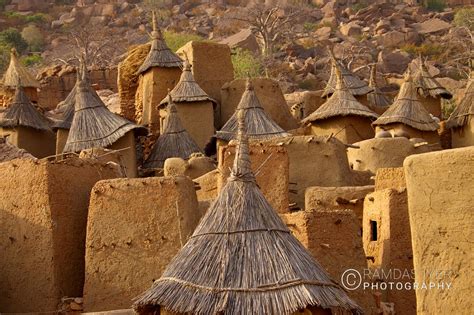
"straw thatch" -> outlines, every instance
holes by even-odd
[[[215,107],[216,101],[209,96],[198,84],[195,80],[191,70],[191,66],[188,60],[186,59],[183,66],[183,71],[179,81],[170,93],[171,96],[174,102],[178,103],[181,102],[193,102],[208,101],[212,102]],[[165,97],[160,103],[160,105],[164,105],[168,104],[168,97]]]
[[[10,143],[3,137],[0,137],[0,162],[4,162],[19,158],[28,159],[33,159],[31,160],[37,159],[25,150],[21,149]]]
[[[53,126],[53,130],[62,129],[69,130],[71,126],[73,119],[75,110],[75,106],[76,92],[79,80],[77,80],[75,85],[66,98],[63,102],[59,103],[57,108],[53,111],[54,116],[58,116],[54,121]]]
[[[376,80],[376,66],[374,63],[371,68],[371,73],[369,81],[369,86],[374,90],[367,94],[367,98],[369,103],[372,108],[384,110],[389,107],[391,103],[389,99],[381,92],[377,85]]]
[[[419,100],[416,87],[409,70],[406,71],[405,80],[401,87],[398,95],[395,101],[384,114],[383,114],[372,124],[376,126],[398,123],[401,123],[422,131],[436,131],[439,127],[438,123],[434,120]]]
[[[462,127],[466,125],[470,120],[472,115],[474,115],[474,78],[471,72],[471,76],[466,88],[464,95],[461,101],[452,113],[448,119],[446,123],[446,128],[453,128]]]
[[[166,120],[163,134],[159,136],[151,151],[151,152],[144,164],[144,168],[163,168],[165,160],[172,157],[178,157],[187,160],[192,153],[201,152],[199,147],[182,125],[181,121],[178,115],[176,107],[170,95],[168,95],[168,115]]]
[[[156,280],[151,288],[137,298],[134,307],[137,312],[159,312],[159,307],[180,314],[207,315],[211,314],[234,315],[252,314],[256,315],[273,314],[286,315],[311,306],[329,309],[341,313],[359,313],[360,309],[336,283],[332,281],[326,272],[292,234],[258,188],[250,163],[248,140],[245,130],[245,109],[239,112],[238,146],[231,175],[217,198],[206,213],[188,241],[167,267],[160,279]]]
[[[3,112],[3,116],[0,120],[0,127],[12,128],[19,127],[27,127],[45,131],[50,131],[50,121],[40,113],[29,100],[21,86],[17,86],[13,100],[9,107]]]
[[[366,106],[358,102],[346,86],[343,76],[339,68],[335,67],[335,71],[336,79],[337,79],[336,88],[334,92],[328,100],[302,121],[304,123],[317,121],[340,116],[360,116],[374,119],[378,117],[378,115]]]
[[[161,31],[158,29],[157,24],[155,12],[153,10],[153,30],[151,34],[152,42],[150,50],[145,60],[138,70],[138,74],[144,73],[149,69],[153,67],[181,67],[182,63],[181,59],[174,53],[169,49],[162,37]]]
[[[281,127],[268,116],[261,105],[250,81],[251,80],[247,80],[246,90],[244,92],[235,112],[231,117],[216,134],[216,138],[228,141],[235,139],[238,129],[238,118],[239,112],[245,112],[245,121],[247,128],[247,134],[250,139],[257,140],[266,140],[275,138],[288,136],[288,133],[284,131]]]
[[[366,95],[374,89],[369,87],[366,82],[362,80],[355,75],[348,69],[342,65],[339,61],[338,62],[330,50],[331,60],[331,72],[330,77],[324,90],[321,97],[331,96],[335,92],[337,81],[336,69],[339,69],[342,74],[343,79],[346,86],[352,95],[357,96],[362,95]]]
[[[87,79],[83,76],[77,85],[75,91],[75,109],[67,141],[65,146],[63,152],[78,152],[85,149],[101,147],[106,148],[118,140],[128,132],[133,130],[143,135],[147,133],[145,128],[134,124],[127,120],[109,111],[95,91],[90,85]]]
[[[418,89],[419,94],[424,97],[430,96],[434,98],[441,97],[447,99],[452,99],[452,94],[448,91],[434,78],[430,74],[428,70],[424,61],[420,57],[419,62],[419,70],[415,73],[413,81],[415,85]]]
[[[15,48],[11,48],[10,61],[9,66],[4,75],[2,83],[4,87],[14,88],[19,85],[24,87],[28,87],[39,88],[40,86],[39,82],[35,79],[31,73],[19,62],[18,58],[18,54]]]

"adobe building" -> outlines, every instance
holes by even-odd
[[[79,152],[86,149],[99,148],[105,148],[119,151],[127,177],[137,177],[136,135],[146,135],[147,132],[145,128],[134,124],[127,120],[109,111],[95,91],[90,85],[83,71],[79,82],[75,90],[75,108],[74,113],[68,134],[67,140],[64,146],[63,153],[75,152]]]
[[[151,151],[143,165],[144,168],[151,169],[158,169],[163,168],[166,159],[177,157],[187,161],[193,153],[201,153],[201,149],[183,126],[176,107],[172,98],[171,95],[168,95],[168,111],[167,118],[164,122],[164,128],[163,132],[152,146]]]
[[[251,166],[244,116],[241,111],[238,118],[239,123],[238,144],[231,173],[226,184],[220,192],[218,197],[206,213],[187,242],[166,268],[161,277],[141,293],[135,300],[133,307],[138,314],[184,314],[198,311],[203,314],[277,314],[288,315],[302,311],[310,314],[353,313],[361,312],[360,308],[328,274],[293,235],[259,190]]]
[[[291,204],[296,204],[297,207],[304,209],[305,190],[309,187],[314,186],[325,186],[329,187],[350,186],[363,186],[371,184],[370,173],[354,171],[349,167],[346,151],[346,146],[338,140],[334,138],[321,137],[315,136],[294,136],[281,139],[276,139],[265,142],[268,144],[278,145],[286,148],[289,158],[289,190],[290,188],[289,200]]]
[[[214,111],[218,103],[208,96],[206,92],[200,87],[194,79],[191,69],[191,65],[186,58],[180,80],[173,89],[169,93],[175,104],[179,116],[183,126],[202,150],[214,134]],[[168,96],[161,101],[159,106],[160,126],[161,126],[160,133],[164,133],[164,121],[167,114]]]
[[[221,44],[207,41],[191,41],[186,44],[177,50],[176,54],[183,59],[188,58],[190,63],[193,65],[192,72],[194,78],[199,86],[213,99],[217,101],[217,106],[214,115],[215,120],[213,125],[217,128],[220,128],[228,118],[221,118],[221,105],[223,100],[221,96],[221,89],[226,83],[234,80],[234,70],[231,57],[231,50],[229,46],[225,44]]]
[[[156,177],[140,179],[121,179],[100,181],[93,187],[89,210],[86,242],[84,296],[84,310],[90,312],[112,310],[129,308],[134,298],[161,276],[166,266],[186,242],[199,221],[200,215],[193,182],[184,175],[174,177]]]
[[[157,106],[166,96],[169,90],[173,89],[179,80],[181,73],[182,62],[180,58],[169,49],[164,40],[160,30],[158,30],[155,12],[153,12],[153,30],[151,34],[152,39],[150,51],[138,70],[139,78],[139,82],[137,90],[136,105],[142,112],[140,123],[149,127],[152,134],[159,133],[160,127],[160,120]]]
[[[317,259],[322,268],[334,279],[340,283],[341,277],[346,270],[353,269],[362,272],[367,267],[366,260],[362,244],[360,220],[353,210],[340,208],[336,209],[307,209],[290,213],[280,214],[280,216],[292,233],[303,245],[312,256]],[[376,310],[376,305],[371,290],[360,288],[353,290],[346,290],[347,294],[351,298],[361,307],[365,314],[373,314]]]
[[[378,169],[384,168],[401,167],[405,158],[411,155],[441,150],[440,144],[430,144],[419,139],[408,139],[404,137],[396,137],[394,138],[374,138],[354,143],[354,147],[347,148],[347,156],[351,169],[358,171],[368,171],[374,175]]]
[[[8,107],[2,114],[0,118],[0,136],[7,137],[7,141],[19,148],[23,149],[30,153],[37,158],[43,158],[55,154],[55,136],[50,127],[50,121],[40,113],[30,101],[21,86],[16,86],[15,95]]]
[[[288,94],[284,95],[285,99],[288,104],[291,113],[296,120],[299,121],[303,119],[316,110],[327,100],[322,97],[322,91],[303,91],[301,92],[295,92]]]
[[[331,72],[330,77],[324,90],[322,94],[322,98],[328,98],[336,92],[337,88],[337,83],[338,79],[337,68],[341,72],[342,78],[347,89],[352,96],[360,103],[366,106],[369,106],[367,95],[374,90],[373,88],[368,86],[367,83],[355,75],[348,69],[339,61],[335,57],[331,49],[329,51],[331,59]]]
[[[439,83],[436,79],[432,77],[428,70],[424,60],[420,57],[418,61],[419,65],[418,71],[414,74],[413,81],[417,89],[417,91],[420,96],[419,100],[427,111],[434,116],[440,119],[442,118],[442,108],[441,103],[443,99],[449,100],[453,97],[451,93]]]
[[[336,65],[334,67],[337,79],[336,89],[327,101],[311,114],[302,121],[305,124],[311,124],[311,134],[322,136],[333,136],[342,142],[349,144],[374,137],[374,131],[370,124],[379,116],[375,112],[355,99],[346,85],[347,80],[343,78],[340,68]]]
[[[223,86],[221,91],[222,95],[221,108],[221,119],[218,128],[222,126],[234,115],[235,111],[238,106],[247,87],[247,80],[249,80],[257,97],[262,107],[269,117],[279,126],[286,131],[298,128],[298,123],[294,117],[291,114],[278,82],[272,79],[261,77],[263,78],[237,79],[227,83]]]
[[[289,212],[289,198],[288,194],[289,188],[289,164],[288,153],[285,148],[274,144],[260,143],[255,141],[251,141],[249,154],[252,165],[252,171],[255,173],[256,181],[263,194],[273,208],[279,213],[285,213]],[[233,141],[227,146],[223,146],[219,148],[218,157],[218,168],[220,172],[217,182],[217,190],[219,193],[230,175],[230,171],[235,157],[235,142]]]
[[[4,74],[3,79],[0,85],[0,106],[8,106],[10,103],[14,95],[16,87],[20,84],[24,89],[24,91],[28,98],[34,103],[38,103],[38,94],[37,90],[40,86],[40,84],[34,77],[21,63],[18,59],[18,53],[15,48],[11,48],[10,61],[9,66]]]
[[[243,112],[246,125],[248,137],[252,140],[258,140],[262,141],[277,138],[281,138],[290,135],[282,129],[270,116],[264,109],[260,100],[255,91],[254,86],[251,80],[247,79],[245,91],[243,93],[239,103],[233,114],[220,130],[216,134],[218,148],[219,147],[226,144],[237,136],[238,122],[238,115]]]
[[[21,149],[10,143],[4,137],[0,137],[0,163],[9,161],[17,158],[30,159],[34,160],[36,158],[33,156],[25,150]]]
[[[380,285],[381,300],[385,303],[393,303],[396,314],[416,314],[416,305],[415,290],[405,289],[405,285],[413,286],[414,281],[413,272],[413,254],[407,200],[407,190],[404,183],[400,185],[404,178],[402,168],[396,169],[382,169],[384,174],[380,177],[376,175],[376,190],[365,197],[363,216],[362,236],[365,254],[367,259],[368,268],[373,272],[367,280]],[[402,289],[381,286],[383,282],[388,283],[392,282],[399,283]],[[378,183],[379,179],[383,183]]]
[[[371,65],[371,71],[369,81],[369,86],[373,90],[367,94],[367,106],[375,112],[380,115],[384,113],[392,103],[382,92],[379,88],[377,84],[376,75],[377,71],[376,68],[376,64]]]
[[[451,139],[452,147],[455,148],[470,146],[474,145],[474,122],[473,118],[474,114],[474,81],[472,75],[467,85],[466,90],[462,99],[450,116],[446,123],[446,128],[451,129]]]
[[[473,300],[467,293],[474,285],[472,274],[472,236],[474,232],[474,213],[471,208],[474,203],[474,182],[471,175],[474,170],[474,147],[469,147],[422,154],[407,158],[404,164],[405,174],[407,184],[409,216],[411,229],[415,275],[415,281],[419,283],[425,283],[429,286],[431,281],[436,287],[424,290],[416,290],[417,314],[425,315],[432,314],[456,314],[469,313],[473,306]]]
[[[19,313],[56,312],[58,304],[64,296],[73,297],[81,297],[84,280],[84,262],[87,215],[91,189],[96,181],[118,177],[117,168],[96,161],[72,158],[58,162],[38,161],[22,158],[0,164],[0,246],[0,313]]]
[[[377,120],[372,123],[375,128],[376,137],[391,137],[420,138],[425,140],[430,143],[439,143],[439,136],[437,131],[439,125],[420,101],[415,83],[413,80],[409,70],[407,70],[404,80],[396,99],[389,109],[384,112]]]
[[[193,153],[188,161],[178,157],[167,158],[164,163],[163,172],[165,177],[182,175],[187,176],[193,180],[215,170],[216,166],[214,160],[210,158],[205,156],[201,153]]]

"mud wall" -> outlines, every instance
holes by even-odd
[[[373,138],[375,134],[374,130],[371,126],[371,120],[363,117],[349,116],[343,117],[336,117],[318,121],[311,124],[311,134],[319,136],[331,136],[331,135],[343,143],[350,144],[367,139]]]

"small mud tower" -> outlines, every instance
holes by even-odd
[[[326,136],[333,136],[342,142],[349,144],[374,137],[374,131],[370,124],[379,116],[376,113],[361,103],[355,98],[346,84],[347,81],[338,65],[334,63],[334,70],[336,74],[337,81],[335,91],[331,96],[324,104],[301,122],[311,124],[311,133],[315,135]]]
[[[401,87],[398,95],[392,106],[373,123],[376,131],[376,137],[391,137],[420,138],[432,143],[439,143],[439,137],[437,131],[439,124],[430,114],[426,108],[421,103],[417,94],[417,89],[409,70],[406,71],[404,82]]]
[[[178,114],[184,127],[195,141],[202,150],[214,134],[214,112],[217,102],[208,95],[198,84],[195,80],[191,71],[191,65],[186,58],[181,76],[177,85],[171,90],[170,94],[177,108]],[[160,110],[159,114],[160,118],[160,134],[164,131],[164,123],[167,113],[168,98],[164,98],[159,105]]]
[[[137,110],[142,112],[141,118],[138,122],[149,127],[151,133],[155,134],[159,133],[160,125],[160,120],[157,106],[166,96],[169,89],[173,89],[179,80],[181,73],[182,62],[180,58],[169,49],[164,40],[161,32],[157,26],[156,14],[153,11],[153,22],[152,41],[150,50],[145,60],[138,70],[139,78],[139,84],[136,96],[136,103]]]
[[[452,98],[452,94],[443,87],[436,79],[431,76],[425,63],[420,56],[419,61],[419,67],[418,71],[414,74],[414,82],[418,92],[420,96],[420,100],[423,105],[428,112],[434,116],[441,119],[442,117],[441,103],[442,99],[448,99],[448,100]]]
[[[473,121],[474,113],[474,79],[472,72],[463,98],[451,115],[445,126],[451,130],[452,138],[452,147],[454,148],[472,146],[474,145],[474,119]]]
[[[17,86],[13,100],[4,112],[0,122],[0,135],[6,137],[8,141],[18,147],[27,151],[37,158],[41,158],[55,154],[55,136],[50,127],[50,121],[41,114],[30,101],[21,86]]]
[[[39,82],[35,79],[31,73],[22,65],[18,59],[18,54],[15,48],[11,48],[10,63],[8,68],[5,73],[2,81],[0,85],[0,106],[7,106],[14,94],[15,89],[17,85],[21,85],[23,88],[25,93],[28,97],[33,103],[38,103],[38,95],[37,90],[40,86]]]

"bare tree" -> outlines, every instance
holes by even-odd
[[[273,54],[274,50],[274,44],[283,39],[289,30],[289,26],[294,18],[299,12],[296,8],[290,7],[283,8],[278,6],[274,7],[271,7],[260,4],[248,8],[245,10],[243,15],[239,17],[235,17],[234,19],[247,23],[258,38],[262,41],[261,52],[263,56],[267,57]],[[288,12],[284,12],[286,8]]]
[[[474,57],[474,34],[467,26],[454,27],[447,35],[445,35],[442,39],[444,50],[439,58],[443,63],[446,66],[454,67],[463,77],[468,77],[471,69],[471,62]]]

